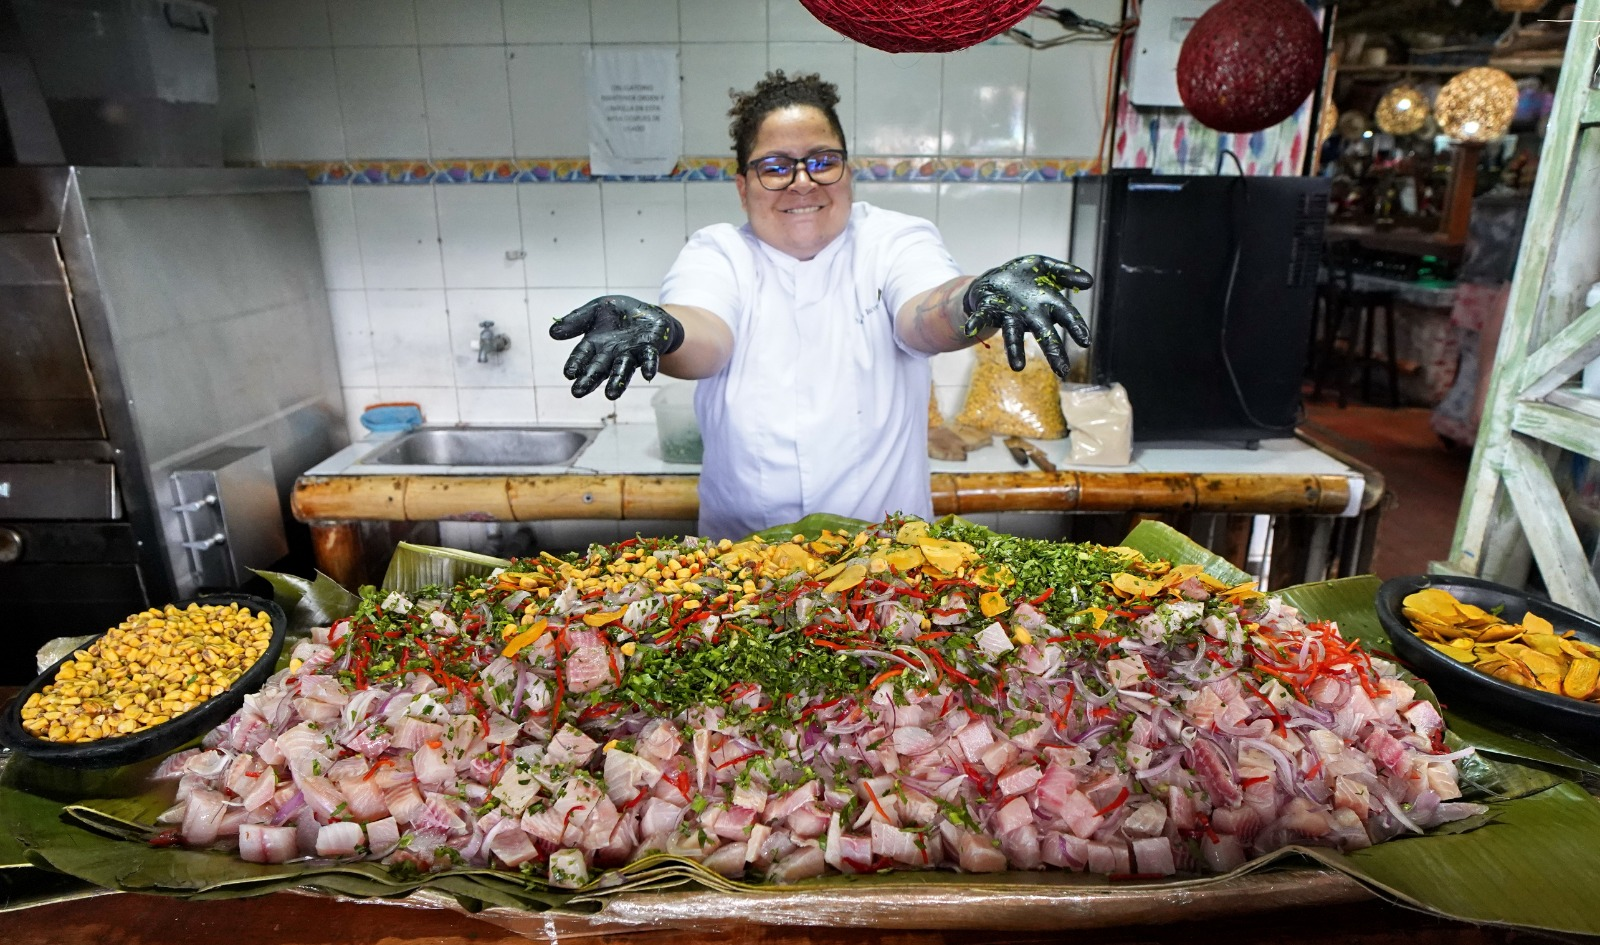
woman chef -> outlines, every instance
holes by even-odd
[[[1091,276],[1070,264],[1038,256],[1023,256],[973,279],[960,274],[931,222],[852,201],[852,183],[834,85],[813,74],[789,78],[777,70],[736,99],[730,114],[739,174],[735,182],[749,223],[712,225],[693,234],[664,280],[658,307],[623,295],[597,298],[553,324],[549,334],[561,340],[583,336],[564,366],[575,396],[586,396],[604,382],[607,398],[618,399],[637,368],[648,381],[660,370],[674,377],[700,379],[694,403],[705,449],[699,487],[701,535],[734,538],[819,511],[873,521],[895,512],[932,517],[926,419],[932,354],[960,349],[1000,330],[1012,369],[1022,370],[1024,333],[1034,333],[1052,369],[1064,377],[1068,366],[1057,325],[1083,346],[1088,334],[1067,293],[1091,287]]]

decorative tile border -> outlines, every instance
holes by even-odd
[[[313,185],[509,183],[587,183],[601,181],[731,181],[735,176],[736,161],[730,157],[692,157],[683,159],[670,174],[651,176],[611,176],[591,174],[587,158],[547,158],[452,161],[426,160],[303,162],[274,164],[302,171]],[[984,182],[989,183],[1062,182],[1090,171],[1094,161],[1086,158],[939,158],[890,156],[853,159],[851,163],[857,181],[896,183]]]

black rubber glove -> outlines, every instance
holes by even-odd
[[[594,299],[552,324],[549,333],[554,340],[565,340],[584,335],[563,366],[565,378],[573,380],[572,391],[575,397],[587,396],[606,378],[605,397],[614,401],[621,396],[637,368],[648,382],[655,377],[659,368],[659,358],[676,350],[684,339],[684,329],[679,321],[660,307],[626,296],[613,295]]]
[[[988,328],[1000,328],[1011,369],[1021,372],[1026,364],[1023,345],[1026,331],[1034,334],[1051,369],[1065,380],[1069,364],[1057,326],[1063,327],[1077,344],[1087,347],[1090,338],[1082,316],[1069,300],[1069,291],[1089,289],[1094,283],[1089,273],[1075,266],[1049,257],[1027,254],[986,272],[970,284],[963,298],[963,308],[968,317],[964,331],[971,337]]]

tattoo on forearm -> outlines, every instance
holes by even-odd
[[[964,331],[965,319],[961,298],[969,280],[957,277],[931,291],[916,307],[907,342],[922,350],[933,351],[955,350],[969,343]]]

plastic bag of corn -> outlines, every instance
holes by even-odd
[[[1003,435],[1016,435],[1042,439],[1057,439],[1067,436],[1068,429],[1061,409],[1059,380],[1043,357],[1042,353],[1031,339],[1025,344],[1026,366],[1021,372],[1011,371],[1002,342],[997,336],[977,349],[977,361],[963,408],[956,423]]]

